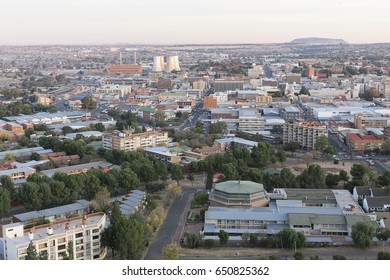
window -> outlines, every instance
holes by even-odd
[[[78,238],[83,237],[83,233],[81,232],[82,233],[77,233],[75,236],[75,238]]]

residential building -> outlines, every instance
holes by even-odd
[[[151,157],[157,158],[159,160],[172,163],[178,163],[180,160],[180,156],[176,153],[172,153],[169,148],[165,147],[149,147],[151,148],[146,148],[144,149],[145,153],[146,156]]]
[[[83,164],[68,166],[47,170],[40,171],[43,172],[41,173],[49,177],[51,177],[56,173],[64,173],[70,175],[75,174],[86,173],[88,170],[93,169],[101,169],[105,172],[109,172],[109,167],[113,165],[112,164],[108,162],[104,161],[97,161],[99,162],[94,162]]]
[[[8,176],[10,177],[12,181],[21,180],[25,179],[30,175],[36,172],[35,169],[28,167],[21,167],[19,168],[18,168],[3,170],[0,171],[0,177],[3,176]]]
[[[363,209],[367,212],[388,212],[390,209],[390,196],[381,196],[377,197],[367,197],[363,199]]]
[[[384,94],[386,98],[387,97],[390,96],[390,77],[386,77],[385,80]]]
[[[387,127],[388,118],[386,117],[382,117],[377,115],[359,114],[355,114],[354,117],[354,124],[355,128],[359,129],[372,128],[383,128]]]
[[[289,142],[295,141],[300,143],[302,148],[308,150],[314,150],[317,139],[321,136],[328,137],[328,133],[326,125],[315,122],[289,122],[284,124],[283,131],[283,143],[285,144]]]
[[[168,132],[159,131],[155,131],[140,133],[133,133],[129,131],[124,131],[124,132],[105,134],[103,137],[103,149],[114,149],[126,151],[134,151],[138,149],[142,149],[148,147],[167,146],[168,140]]]
[[[101,236],[104,229],[106,218],[105,213],[96,213],[68,219],[59,220],[52,223],[36,226],[28,229],[21,223],[13,223],[2,226],[3,237],[4,241],[4,256],[5,260],[24,260],[27,255],[27,249],[31,241],[36,248],[38,254],[43,254],[47,255],[48,260],[61,260],[66,255],[70,242],[73,246],[73,255],[75,260],[84,260],[103,259],[106,254],[106,249],[101,242]]]
[[[384,139],[380,139],[374,135],[373,134],[351,133],[347,133],[346,136],[346,143],[347,147],[355,152],[361,153],[365,151],[365,150],[369,150],[380,149],[384,143],[385,141]]]

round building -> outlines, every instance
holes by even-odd
[[[239,181],[231,180],[229,181],[222,182],[215,184],[214,188],[210,194],[210,206],[235,207],[262,207],[268,205],[269,200],[262,184],[249,181]]]

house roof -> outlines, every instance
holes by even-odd
[[[355,189],[356,189],[356,193],[360,196],[361,195],[365,196],[369,196],[371,194],[370,192],[371,186],[356,186]]]
[[[366,198],[367,204],[369,208],[374,207],[384,207],[384,205],[390,205],[390,196],[384,196],[380,197],[368,197]]]

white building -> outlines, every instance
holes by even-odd
[[[31,241],[39,254],[46,254],[49,260],[61,260],[67,252],[69,244],[73,243],[73,255],[75,260],[83,260],[104,259],[106,252],[106,248],[101,245],[101,236],[107,216],[103,213],[96,213],[89,215],[58,221],[51,224],[47,224],[34,227],[30,229],[24,229],[23,223],[14,223],[2,226],[4,246],[4,260],[24,260],[27,255],[27,249]]]
[[[292,141],[300,143],[302,148],[309,150],[314,150],[317,139],[321,136],[329,137],[328,136],[327,126],[316,122],[295,122],[293,123],[285,123],[283,131],[283,145]]]

